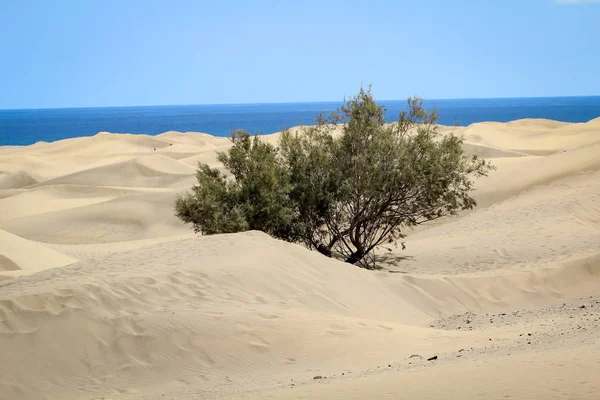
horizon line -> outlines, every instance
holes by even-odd
[[[306,101],[284,102],[267,102],[245,103],[198,103],[176,104],[161,104],[139,105],[122,105],[100,106],[80,106],[58,107],[43,107],[21,108],[0,108],[0,111],[53,110],[78,109],[118,108],[164,107],[200,106],[236,106],[265,105],[288,104],[319,104],[344,103],[344,100],[324,100],[320,101]],[[573,95],[551,96],[533,96],[511,97],[473,97],[451,98],[423,98],[424,101],[468,100],[512,100],[516,99],[569,98],[587,98],[600,97],[600,95]],[[406,99],[391,99],[375,100],[378,102],[387,102],[406,101]]]

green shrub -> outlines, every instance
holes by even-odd
[[[441,134],[436,125],[437,113],[425,111],[420,98],[408,98],[407,111],[400,113],[397,123],[387,124],[384,118],[385,109],[374,101],[370,91],[361,89],[359,94],[347,100],[343,106],[327,118],[320,116],[314,126],[283,132],[277,148],[244,131],[235,131],[231,138],[233,145],[228,152],[219,154],[219,160],[232,175],[231,179],[205,165],[200,165],[197,174],[198,184],[192,188],[192,193],[178,197],[175,204],[176,214],[185,222],[192,223],[196,232],[207,234],[260,230],[280,239],[301,243],[326,255],[342,256],[347,262],[369,268],[374,267],[373,252],[380,245],[393,242],[403,237],[405,228],[454,214],[458,211],[472,208],[477,204],[470,195],[474,189],[474,178],[484,176],[493,168],[490,163],[473,156],[464,156],[462,148],[463,138],[452,134]]]

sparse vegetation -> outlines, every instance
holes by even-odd
[[[458,211],[472,208],[477,204],[471,196],[474,187],[474,178],[484,176],[494,167],[476,156],[466,156],[462,149],[463,138],[452,134],[441,134],[435,124],[438,117],[436,111],[426,111],[420,98],[409,98],[406,111],[400,113],[397,123],[387,124],[384,118],[384,108],[375,102],[370,91],[361,89],[357,95],[347,100],[341,108],[327,117],[320,116],[314,125],[282,133],[278,148],[245,131],[234,131],[231,138],[233,146],[217,157],[230,173],[230,177],[206,165],[199,165],[197,176],[198,182],[187,195],[177,197],[175,205],[176,215],[187,223],[192,223],[195,231],[208,235],[253,230],[260,230],[280,239],[301,243],[326,255],[343,257],[345,261],[368,268],[374,268],[373,252],[380,245],[395,242],[404,236],[405,228],[454,214]]]

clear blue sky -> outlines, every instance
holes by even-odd
[[[361,84],[373,84],[374,95],[380,100],[401,99],[415,94],[431,99],[448,98],[600,95],[600,1],[517,0],[315,0],[213,0],[37,0],[0,0],[0,108],[22,108],[317,101],[339,100],[356,92]]]

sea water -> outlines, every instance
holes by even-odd
[[[342,104],[338,102],[311,102],[305,103],[155,106],[42,109],[0,110],[0,145],[27,145],[42,141],[49,142],[73,137],[94,135],[99,132],[159,134],[170,130],[185,132],[191,131],[207,133],[218,136],[228,136],[233,129],[245,129],[253,133],[268,134],[295,126],[312,124],[319,113],[327,114]],[[436,107],[440,117],[438,123],[445,125],[467,125],[478,122],[489,121],[505,122],[525,118],[542,118],[568,122],[585,122],[600,116],[600,96],[575,97],[427,100],[423,104],[429,109]],[[406,105],[406,101],[380,101],[386,108],[386,118],[390,121],[397,119],[399,113]]]

